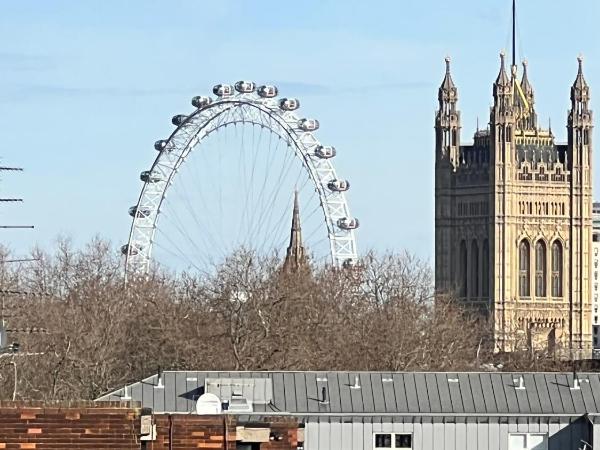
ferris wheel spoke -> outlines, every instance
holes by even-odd
[[[255,181],[254,177],[258,152],[258,145],[255,145],[255,126],[253,123],[252,128],[252,142],[251,147],[252,160],[250,172],[250,182],[248,187],[245,191],[245,196],[243,220],[245,219],[246,225],[248,230],[252,231],[254,227],[254,221],[256,209],[251,207],[254,205],[254,194],[253,196]]]
[[[185,211],[187,211],[197,226],[197,235],[203,239],[207,238],[215,247],[218,245],[212,237],[211,228],[206,222],[201,220],[190,200],[189,195],[190,190],[184,182],[186,177],[180,177],[177,187],[173,186],[175,195],[184,202]],[[171,214],[177,219],[179,226],[179,230],[183,233],[184,226],[182,222],[183,222],[175,212]],[[198,195],[205,211],[207,210],[205,201],[201,191],[199,191]],[[188,232],[186,238],[191,241],[194,242]],[[194,164],[189,165],[193,168]]]
[[[205,257],[204,256],[201,251],[198,247],[195,241],[192,240],[189,235],[184,229],[184,225],[180,221],[175,213],[171,213],[169,221],[173,224],[174,229],[178,232],[179,235],[183,237],[186,242],[191,248],[195,250],[197,257],[201,258]],[[174,240],[172,236],[168,233],[161,233],[161,237],[162,236],[175,246],[175,247],[181,254],[186,260],[192,260],[188,253],[183,252],[180,248],[181,247],[174,244]]]
[[[284,168],[280,172],[279,176],[276,182],[272,193],[269,197],[269,200],[266,206],[266,208],[268,211],[265,223],[270,223],[272,219],[275,208],[276,201],[281,193],[281,189],[279,188],[283,179],[288,175],[290,171],[293,166],[293,157],[288,159],[288,155],[292,152],[288,152],[285,157],[286,161],[284,161]],[[265,234],[265,239],[261,247],[263,249],[264,243],[273,235]],[[283,212],[282,219],[286,213],[287,212]],[[289,214],[289,210],[287,213]]]
[[[262,251],[267,244],[267,237],[275,237],[280,236],[285,225],[286,221],[286,217],[289,217],[289,213],[290,209],[288,200],[286,208],[282,208],[282,214],[276,222],[274,222],[273,228],[269,229],[264,234],[265,238],[262,243],[261,249]],[[301,176],[305,174],[301,170],[298,175],[295,179],[294,186],[295,190],[302,191],[306,185],[308,181],[308,176],[303,184],[298,190],[298,186]],[[276,209],[272,207],[270,209],[271,214]],[[280,190],[276,193],[279,194]]]
[[[271,155],[273,154],[277,155],[279,146],[282,141],[278,135],[274,152],[272,152],[273,144],[273,134],[272,130],[269,130],[269,135],[268,150],[267,155],[265,159],[265,165],[263,169],[264,175],[262,184],[257,198],[260,203],[258,207],[253,212],[253,223],[258,212],[263,211],[265,194],[265,190],[267,183],[269,179],[269,172],[271,159]],[[260,220],[260,217],[257,218]]]

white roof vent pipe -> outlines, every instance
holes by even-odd
[[[359,376],[355,374],[354,385],[349,387],[352,389],[361,389],[360,381],[359,380]]]
[[[158,368],[157,380],[157,384],[153,387],[156,389],[160,389],[164,388],[163,379],[163,375],[160,365]]]
[[[123,391],[123,395],[121,396],[121,400],[131,400],[131,396],[129,390],[129,386],[127,385],[125,385]]]
[[[516,387],[515,385],[515,389],[519,390],[523,390],[525,389],[524,380],[523,376],[521,374],[518,379],[513,380],[515,384],[518,383]]]

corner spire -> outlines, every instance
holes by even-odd
[[[449,91],[456,88],[456,86],[453,81],[451,76],[450,65],[451,60],[449,56],[448,55],[445,59],[446,66],[446,70],[444,79],[441,86],[441,89],[448,91]]]
[[[284,270],[290,272],[297,271],[300,267],[304,266],[306,261],[304,248],[302,244],[302,235],[300,222],[299,201],[297,189],[294,194],[294,202],[290,238],[289,245],[286,252],[286,257],[284,263]]]
[[[500,54],[500,56],[501,64],[499,74],[496,80],[495,84],[499,86],[507,86],[510,84],[510,80],[506,72],[505,67],[505,53],[503,50]]]
[[[527,60],[522,61],[523,69],[523,73],[521,83],[521,88],[525,95],[529,96],[533,96],[533,89],[528,79],[527,70],[528,64]]]
[[[573,85],[574,88],[578,89],[582,89],[588,87],[587,83],[583,75],[583,56],[579,55],[577,59],[578,61],[578,73],[575,81]]]

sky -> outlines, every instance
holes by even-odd
[[[131,223],[126,209],[135,203],[140,191],[139,172],[149,167],[155,156],[153,141],[172,133],[171,115],[192,111],[189,101],[193,95],[210,94],[213,84],[244,79],[277,85],[282,95],[300,98],[303,114],[320,119],[319,140],[336,146],[335,168],[352,183],[348,198],[351,211],[361,222],[357,236],[360,252],[370,249],[412,252],[429,261],[433,260],[433,226],[434,115],[446,54],[452,58],[452,75],[459,89],[463,142],[470,142],[478,120],[487,124],[493,82],[498,72],[500,50],[510,48],[510,0],[391,0],[387,1],[323,0],[284,1],[278,0],[148,0],[0,1],[0,156],[2,164],[24,167],[22,174],[4,173],[0,181],[0,196],[25,198],[23,204],[1,206],[1,224],[33,224],[35,230],[1,230],[0,242],[19,254],[36,245],[51,249],[58,236],[70,237],[79,246],[98,234],[118,245],[126,241]],[[544,126],[550,117],[557,141],[565,141],[569,90],[577,72],[577,55],[583,53],[585,75],[592,92],[592,109],[596,103],[595,87],[600,85],[600,43],[595,34],[600,18],[600,1],[577,0],[577,13],[570,1],[522,0],[518,2],[518,58],[529,60],[529,76],[536,93],[537,112]],[[599,147],[593,159],[598,167]],[[596,193],[600,182],[596,175],[594,183]]]

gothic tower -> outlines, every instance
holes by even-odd
[[[487,129],[476,131],[472,144],[460,144],[460,114],[457,108],[457,89],[450,75],[449,59],[446,60],[446,73],[438,94],[439,108],[436,114],[435,201],[435,290],[454,294],[467,304],[485,313],[494,323],[494,340],[498,351],[532,348],[589,358],[591,346],[591,219],[592,207],[591,187],[592,113],[589,107],[589,88],[584,78],[581,57],[576,79],[571,89],[571,109],[567,120],[568,143],[556,143],[552,131],[538,125],[534,91],[528,72],[528,64],[524,62],[520,79],[515,63],[507,71],[504,54],[500,55],[500,69],[492,90],[494,100]]]
[[[289,246],[287,248],[286,255],[283,267],[284,272],[295,272],[306,265],[306,260],[305,251],[302,242],[302,235],[300,223],[300,215],[299,208],[298,191],[295,191],[294,198],[294,202]]]

